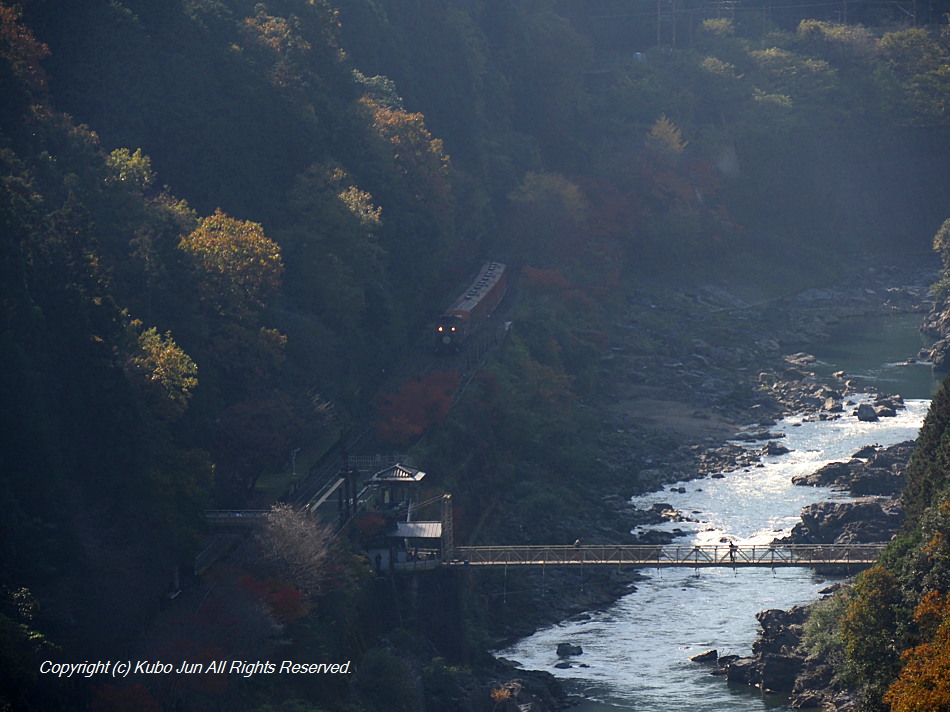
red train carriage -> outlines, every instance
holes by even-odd
[[[443,351],[458,350],[468,335],[474,332],[482,321],[492,314],[504,297],[507,287],[507,272],[505,264],[494,262],[484,264],[476,279],[469,287],[438,319],[435,326],[436,348]]]

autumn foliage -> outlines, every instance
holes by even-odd
[[[200,221],[199,227],[181,240],[180,248],[193,259],[202,276],[201,283],[202,296],[220,312],[226,314],[240,314],[262,307],[266,298],[279,287],[284,269],[279,246],[266,237],[260,224],[231,218],[219,209],[212,215]]]
[[[265,580],[258,579],[248,574],[241,580],[244,587],[256,595],[280,621],[290,622],[306,616],[310,609],[305,601],[303,592],[292,584],[277,578],[272,578]]]
[[[889,704],[891,712],[947,712],[950,708],[950,597],[929,591],[923,598],[915,611],[915,620],[922,631],[929,639],[903,653],[904,665],[898,678],[885,696],[885,702]]]
[[[47,79],[40,62],[51,53],[45,44],[36,40],[31,30],[20,22],[22,12],[16,7],[0,6],[0,57],[9,62],[15,72],[34,90],[46,89]]]
[[[460,375],[454,371],[436,371],[405,383],[397,392],[379,395],[379,419],[377,430],[380,438],[393,443],[404,443],[412,437],[421,434],[431,425],[442,421],[448,413],[460,384]]]

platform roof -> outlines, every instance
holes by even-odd
[[[433,539],[440,539],[442,535],[442,521],[417,521],[415,522],[397,522],[397,531],[389,536],[396,538],[410,538]]]
[[[405,482],[403,483],[419,482],[426,476],[425,472],[396,463],[390,467],[380,471],[373,475],[372,481],[377,482],[394,483]]]

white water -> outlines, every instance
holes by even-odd
[[[806,569],[662,569],[648,572],[651,577],[606,611],[591,614],[590,620],[563,623],[537,633],[496,654],[520,662],[524,668],[546,670],[571,681],[571,692],[586,694],[593,702],[576,710],[611,710],[719,712],[787,709],[787,700],[764,698],[747,686],[731,686],[687,658],[712,647],[724,654],[748,655],[757,634],[756,612],[769,608],[785,608],[813,601],[829,582]],[[791,417],[771,430],[787,434],[780,442],[792,451],[787,455],[763,458],[763,466],[728,472],[722,480],[709,478],[676,484],[687,489],[683,494],[665,491],[632,499],[641,508],[663,501],[700,522],[665,525],[691,532],[677,541],[685,544],[718,542],[726,538],[738,543],[763,543],[789,532],[804,505],[843,496],[824,488],[795,487],[790,482],[793,475],[813,472],[828,462],[845,459],[865,445],[875,443],[885,446],[915,438],[930,402],[925,400],[908,400],[906,411],[874,423],[862,423],[849,414],[836,421],[807,423]],[[586,666],[556,670],[556,644],[565,641],[581,645],[585,653],[573,660]]]

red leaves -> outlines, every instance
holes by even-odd
[[[281,621],[290,622],[298,619],[309,613],[309,608],[304,600],[303,592],[291,584],[274,578],[263,581],[248,574],[243,577],[241,581],[242,585],[260,599]]]
[[[928,640],[903,653],[904,666],[897,681],[892,685],[884,699],[893,712],[931,712],[950,709],[950,600],[936,592],[929,592],[922,599],[915,612],[915,619],[922,633]]]
[[[382,530],[386,523],[382,517],[376,514],[370,514],[358,518],[354,521],[354,525],[359,533],[362,540],[366,541],[370,540],[374,537]]]
[[[377,425],[377,431],[380,438],[393,443],[404,443],[414,436],[420,435],[431,425],[442,421],[448,413],[461,382],[459,374],[454,371],[436,371],[405,383],[396,393],[379,395],[379,409],[380,420]]]

